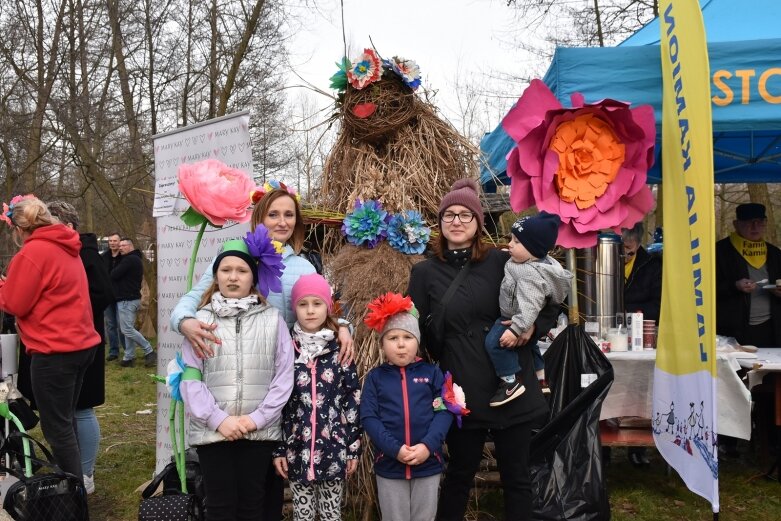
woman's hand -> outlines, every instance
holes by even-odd
[[[338,360],[341,365],[348,365],[353,362],[353,346],[354,344],[352,336],[348,327],[346,326],[339,326],[338,341],[340,347],[338,356]]]
[[[201,322],[194,318],[185,318],[180,323],[179,328],[180,332],[191,344],[196,355],[202,359],[213,357],[215,353],[210,344],[215,343],[220,345],[220,340],[211,332],[216,330],[217,324],[209,324]]]
[[[273,464],[275,468],[278,475],[284,479],[288,479],[288,465],[287,461],[285,457],[277,457],[273,459]],[[349,466],[349,460],[348,462],[348,468]]]
[[[238,417],[234,416],[229,416],[220,424],[217,430],[222,435],[229,441],[235,441],[243,438],[247,431],[246,427],[243,426]]]
[[[346,471],[346,475],[349,476],[353,474],[357,469],[358,463],[358,459],[349,459],[347,460]]]

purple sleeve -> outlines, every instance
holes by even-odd
[[[264,428],[280,418],[282,410],[291,395],[294,381],[294,351],[291,338],[283,316],[280,312],[279,318],[274,368],[274,375],[270,383],[268,392],[263,400],[256,410],[248,415],[259,429]]]
[[[218,407],[215,399],[203,381],[191,380],[186,380],[181,382],[180,389],[187,412],[194,418],[207,425],[212,429],[216,431],[219,426],[229,415],[224,411]],[[202,372],[203,368],[203,361],[196,356],[189,341],[185,339],[182,346],[182,350],[183,360],[186,366],[195,368]]]

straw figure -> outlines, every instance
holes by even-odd
[[[363,323],[367,303],[382,293],[406,291],[411,266],[420,261],[429,238],[428,226],[436,226],[439,202],[455,180],[477,176],[477,150],[447,122],[438,116],[435,106],[414,93],[420,82],[419,69],[413,61],[397,57],[381,60],[374,50],[368,49],[352,61],[345,58],[340,65],[340,71],[332,77],[332,87],[339,91],[337,116],[341,124],[337,140],[326,161],[317,206],[346,215],[341,230],[331,228],[326,232],[323,247],[327,272],[333,285],[340,290],[340,301],[353,325],[357,366],[361,376],[381,363],[379,343]],[[359,472],[356,506],[376,504],[371,476],[371,455],[365,453]],[[363,508],[363,517],[368,520],[373,508]]]

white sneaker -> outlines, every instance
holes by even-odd
[[[83,479],[85,490],[87,494],[93,494],[95,491],[94,476],[91,476],[83,475]]]

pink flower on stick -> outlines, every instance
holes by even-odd
[[[508,173],[512,180],[510,199],[513,210],[517,212],[536,205],[538,209],[559,215],[561,219],[557,244],[566,247],[589,247],[596,244],[598,232],[609,227],[620,233],[620,228],[629,228],[642,219],[654,206],[653,195],[646,183],[647,171],[652,167],[655,136],[655,121],[652,107],[647,104],[630,109],[629,104],[608,99],[592,104],[585,104],[581,95],[573,95],[571,110],[563,107],[543,82],[535,79],[524,92],[516,105],[503,120],[503,127],[517,144],[508,156]]]
[[[229,220],[241,223],[248,222],[251,216],[250,203],[250,192],[255,188],[255,184],[247,173],[229,166],[216,159],[208,159],[197,163],[180,165],[178,173],[179,189],[190,204],[193,211],[201,215],[211,224],[216,227],[221,227]]]
[[[187,282],[187,291],[191,289],[194,269],[199,247],[207,222],[216,227],[222,227],[229,220],[241,223],[247,222],[251,216],[250,204],[251,192],[256,188],[255,184],[247,173],[231,167],[214,158],[191,164],[183,164],[179,166],[178,175],[179,189],[191,206],[181,216],[182,221],[189,226],[200,226],[189,263]]]

